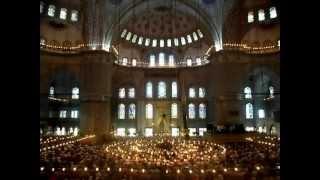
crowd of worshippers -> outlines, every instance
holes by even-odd
[[[126,166],[122,166],[117,159],[113,159],[106,155],[106,145],[84,144],[78,142],[54,149],[51,149],[41,153],[40,160],[40,165],[43,169],[41,170],[40,175],[49,179],[67,179],[122,179],[136,178],[141,179],[169,179],[177,176],[189,178],[191,176],[197,179],[200,178],[204,178],[224,179],[228,176],[238,177],[240,179],[259,179],[268,177],[268,179],[278,179],[279,173],[276,168],[280,161],[280,150],[279,143],[272,147],[261,144],[258,144],[254,142],[243,141],[241,142],[229,142],[223,144],[226,149],[225,159],[220,163],[220,167],[216,167],[213,174],[211,169],[205,169],[205,173],[201,173],[194,168],[192,173],[187,169],[181,169],[177,173],[177,168],[173,167],[169,168],[167,167],[156,169],[149,169],[144,163],[134,169],[119,168]],[[238,172],[233,171],[236,166]],[[228,171],[223,171],[227,168]]]

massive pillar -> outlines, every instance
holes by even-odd
[[[80,68],[81,79],[80,88],[81,91],[80,96],[80,125],[81,133],[85,134],[92,133],[99,135],[106,134],[110,134],[111,122],[111,104],[112,88],[111,86],[113,61],[115,57],[110,53],[103,51],[87,51],[83,53],[83,57]]]

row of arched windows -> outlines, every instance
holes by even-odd
[[[161,81],[159,82],[158,83],[158,98],[167,98],[167,87],[166,82],[162,81]],[[153,83],[151,82],[147,82],[146,85],[146,98],[153,98]],[[177,98],[178,94],[178,88],[176,80],[171,83],[171,97],[173,98]]]
[[[74,87],[73,89],[72,87],[72,94],[71,98],[74,99],[79,99],[79,88],[78,87]],[[52,85],[49,89],[49,97],[54,97],[55,95],[55,89]]]
[[[126,105],[122,103],[120,105],[119,103],[118,110],[118,119],[126,119]],[[135,119],[136,117],[136,105],[133,103],[132,102],[129,106],[128,111],[128,119]]]
[[[69,127],[69,129],[68,129],[65,127],[56,127],[55,126],[54,131],[51,126],[48,126],[47,131],[46,129],[46,134],[53,134],[59,136],[70,135],[77,136],[79,132],[79,128],[77,127]],[[40,128],[40,134],[43,135],[45,133],[43,129]]]
[[[149,103],[150,104],[146,104],[145,109],[145,115],[146,119],[153,119],[154,117],[154,109],[153,104]],[[122,103],[118,105],[118,119],[126,119],[126,105]],[[128,111],[128,119],[135,119],[136,117],[136,105],[133,103],[132,102],[129,106]],[[195,119],[196,117],[196,108],[195,104],[191,103],[188,106],[188,115],[189,119]],[[200,103],[199,106],[198,111],[198,115],[200,119],[205,119],[206,117],[206,106],[204,103]],[[171,118],[178,118],[178,104],[176,103],[172,103],[171,106]]]
[[[245,106],[245,113],[246,119],[253,119],[254,115],[254,111],[253,106],[251,102],[247,102]],[[251,100],[252,98],[252,91],[250,87],[245,87],[244,90],[244,98],[248,100]],[[265,110],[263,109],[258,109],[258,118],[261,119],[265,118]],[[269,94],[268,98],[274,98],[274,88],[273,86],[269,86],[268,90]]]
[[[189,88],[188,97],[191,98],[198,98],[196,97],[200,98],[204,98],[206,95],[206,91],[204,87],[194,88],[196,87],[191,87]]]
[[[245,87],[244,90],[245,99],[252,99],[252,91],[250,87]],[[274,98],[274,87],[272,86],[270,86],[268,90],[269,94],[269,98]]]
[[[120,37],[132,43],[140,45],[143,45],[147,47],[151,46],[154,47],[170,47],[177,46],[175,47],[187,45],[186,44],[188,43],[190,44],[191,43],[197,41],[202,38],[204,37],[204,36],[200,29],[198,29],[190,34],[185,36],[173,38],[165,39],[154,39],[148,38],[141,36],[138,37],[138,35],[131,32],[126,29],[124,29],[121,34]]]
[[[191,103],[188,106],[188,118],[191,119],[195,119],[196,117],[196,108],[195,104]],[[198,117],[201,119],[205,119],[206,117],[206,105],[204,103],[200,103],[199,105],[198,112]]]
[[[206,56],[201,57],[197,57],[194,59],[190,58],[192,57],[188,57],[184,60],[185,59],[178,61],[180,62],[176,62],[174,55],[170,54],[168,55],[162,52],[157,55],[153,54],[151,54],[148,58],[148,62],[141,62],[143,61],[138,62],[136,58],[132,58],[130,61],[127,57],[120,58],[118,62],[118,64],[125,66],[133,66],[133,67],[141,65],[145,66],[146,65],[151,68],[160,67],[166,67],[164,68],[171,67],[175,67],[178,65],[189,66],[187,67],[194,66],[200,66],[208,63],[210,61],[208,61]]]
[[[122,99],[123,98],[127,98],[125,97],[131,98],[135,98],[135,88],[131,87],[129,88],[119,88],[118,92],[118,94],[119,92],[118,97]]]
[[[270,7],[269,10],[269,18],[272,19],[277,18],[278,14],[277,13],[276,7]],[[258,12],[257,16],[258,20],[258,21],[262,21],[266,20],[265,11],[264,9],[259,9]],[[248,11],[248,18],[247,16],[248,20],[247,18],[248,23],[253,23],[255,20],[255,16],[254,11],[250,11],[249,13]]]
[[[49,6],[48,4],[47,15],[50,17],[55,17],[56,15],[56,13],[57,9],[55,5],[50,4]],[[60,8],[59,17],[60,19],[65,20],[67,19],[68,14],[68,10],[65,8]],[[78,15],[79,17],[78,13],[79,14],[77,10],[71,10],[70,20],[73,22],[77,22],[78,20]],[[45,3],[41,1],[40,2],[40,14],[44,13],[45,9],[44,10],[45,6]]]

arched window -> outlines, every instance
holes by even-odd
[[[207,132],[207,128],[199,128],[199,136],[205,136],[203,135]]]
[[[125,119],[125,105],[123,104],[119,104],[118,109],[118,119]]]
[[[269,89],[270,98],[274,98],[274,87],[272,86],[270,86]]]
[[[158,83],[158,98],[165,98],[166,96],[166,83],[162,81]]]
[[[174,102],[171,106],[171,118],[177,118],[178,114],[178,105],[175,103]]]
[[[147,104],[146,107],[146,119],[153,119],[153,105],[151,104]]]
[[[165,64],[165,54],[163,53],[159,53],[159,66],[164,66]]]
[[[54,17],[55,13],[55,11],[56,7],[53,5],[49,5],[48,10],[48,16],[53,17]]]
[[[270,19],[276,18],[277,16],[277,14],[276,7],[272,7],[269,9]]]
[[[60,136],[61,134],[61,132],[60,127],[57,127],[55,133],[56,135]]]
[[[251,99],[252,97],[251,88],[249,87],[245,87],[244,89],[245,99]]]
[[[157,47],[157,39],[153,39],[152,43],[152,47]]]
[[[127,32],[127,29],[124,29],[121,34],[121,38],[124,38]]]
[[[67,111],[65,110],[60,110],[59,117],[62,118],[66,118],[67,114]]]
[[[129,114],[128,112],[129,116],[129,119],[135,119],[136,113],[136,108],[135,103],[134,105],[133,103],[129,105]]]
[[[172,40],[171,39],[167,39],[167,47],[171,47],[172,45]]]
[[[70,127],[68,133],[69,135],[73,134],[73,129],[74,128]]]
[[[192,60],[193,59],[189,58],[187,60],[187,66],[192,66]]]
[[[185,45],[186,43],[186,41],[184,37],[181,37],[181,45]]]
[[[152,83],[151,82],[147,82],[146,85],[146,97],[148,98],[152,98],[153,96],[153,90]]]
[[[189,88],[189,98],[195,98],[196,96],[195,88]]]
[[[132,33],[130,32],[128,32],[126,38],[126,40],[130,41],[129,40],[131,39]]]
[[[172,132],[171,133],[172,137],[176,137],[179,136],[179,128],[172,128]]]
[[[146,38],[145,45],[147,48],[150,44],[150,39],[148,38]]]
[[[125,135],[125,128],[117,128],[116,135],[119,136],[124,137]]]
[[[177,82],[173,81],[175,82],[172,82],[171,91],[172,98],[177,98],[178,90],[177,86]]]
[[[136,128],[130,128],[128,129],[129,133],[129,137],[133,137],[136,136]]]
[[[79,127],[75,127],[73,133],[74,136],[78,136],[79,129],[77,128]]]
[[[61,19],[65,20],[67,16],[67,9],[65,8],[61,8],[60,13],[60,17],[59,15],[60,19]]]
[[[261,119],[265,118],[265,113],[264,109],[259,109],[258,112],[258,117]]]
[[[174,44],[175,46],[179,46],[179,39],[178,38],[174,38]]]
[[[250,23],[254,22],[254,13],[255,12],[252,11],[248,12],[248,21],[247,19],[248,23]]]
[[[198,37],[196,33],[197,32],[193,32],[193,37],[194,41],[197,41],[198,39]]]
[[[187,41],[188,43],[192,43],[192,40],[191,35],[187,35]]]
[[[173,67],[175,64],[175,60],[173,55],[169,55],[169,66]]]
[[[71,13],[71,21],[74,22],[78,21],[78,11],[76,10],[72,10]]]
[[[129,88],[128,93],[128,97],[130,98],[134,98],[135,96],[135,88]]]
[[[72,90],[72,99],[79,99],[79,88],[78,87],[74,87]]]
[[[201,87],[199,89],[199,98],[203,98],[207,95],[206,94],[205,88]]]
[[[71,118],[78,118],[78,110],[72,110],[71,113]]]
[[[246,106],[246,119],[253,119],[253,105],[251,103],[247,103]]]
[[[164,40],[162,39],[160,39],[160,47],[164,47]]]
[[[55,91],[55,89],[52,85],[49,90],[49,97],[54,97]]]
[[[206,117],[206,105],[202,103],[199,105],[199,118],[201,119],[205,119]]]
[[[125,98],[125,88],[119,88],[119,98]]]
[[[150,67],[154,67],[155,65],[155,57],[156,59],[155,55],[151,54],[153,55],[150,55],[149,60],[149,65]]]
[[[198,34],[200,38],[203,38],[203,34],[200,29],[197,29]]]
[[[264,21],[265,19],[265,13],[263,9],[260,9],[258,12],[258,20],[260,21]]]
[[[196,58],[196,62],[198,66],[201,65],[201,59],[202,58],[198,57]]]
[[[122,65],[126,66],[128,62],[128,58],[124,57],[122,59]]]
[[[148,137],[152,137],[153,135],[153,128],[145,128],[145,136]]]
[[[134,34],[132,39],[132,43],[136,43],[137,37],[137,36],[138,35]]]
[[[61,135],[66,135],[66,131],[65,127],[62,127],[61,130]]]
[[[195,105],[191,103],[191,104],[188,105],[188,115],[189,119],[195,119]]]
[[[138,40],[138,45],[141,45],[143,42],[143,37],[140,36]]]
[[[132,66],[136,66],[137,62],[137,60],[136,59],[132,59]]]

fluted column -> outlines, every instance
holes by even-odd
[[[109,134],[111,126],[111,104],[112,88],[111,86],[113,61],[115,57],[110,53],[102,51],[87,51],[83,53],[83,57],[80,69],[81,77],[80,90],[81,88],[80,99],[80,128],[82,133],[86,134],[91,133],[98,134]]]

